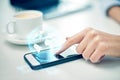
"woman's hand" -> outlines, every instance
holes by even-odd
[[[60,54],[61,53],[67,49],[71,46],[75,44],[78,44],[78,47],[77,45],[76,50],[78,53],[83,55],[84,59],[89,60],[93,63],[95,63],[100,62],[101,58],[106,55],[117,57],[120,57],[120,36],[110,34],[96,30],[91,28],[86,28],[88,29],[85,29],[82,31],[76,34],[71,37],[67,38],[65,43],[64,43],[62,48],[57,52],[56,53],[56,54]]]

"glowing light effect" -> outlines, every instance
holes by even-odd
[[[44,26],[44,28],[41,32],[39,29],[40,28],[36,28],[28,35],[27,39],[28,47],[30,51],[31,52],[35,51],[40,52],[42,50],[47,48],[48,50],[48,48],[52,50],[50,51],[56,50],[52,48],[57,48],[61,46],[64,41],[65,40],[62,40],[66,38],[62,38],[62,34],[61,36],[60,33],[55,29],[50,26]]]

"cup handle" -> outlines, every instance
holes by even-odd
[[[15,21],[11,21],[7,24],[6,29],[7,33],[10,34],[14,34],[15,32],[15,27],[14,29],[15,25]],[[10,28],[11,27],[13,27],[13,31],[11,33]],[[14,26],[9,26],[12,24]]]

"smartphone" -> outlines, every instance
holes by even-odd
[[[76,53],[75,51],[71,50],[72,49],[67,50],[59,55],[55,55],[54,50],[48,49],[44,49],[46,50],[42,50],[39,52],[34,52],[28,53],[24,55],[24,59],[31,68],[31,69],[36,70],[45,68],[53,66],[64,63],[68,62],[82,58],[82,55]]]

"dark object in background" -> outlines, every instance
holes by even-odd
[[[46,20],[55,18],[67,15],[73,13],[80,11],[81,11],[81,12],[85,10],[89,10],[91,7],[92,6],[90,2],[88,1],[90,0],[84,0],[86,1],[82,0],[10,0],[11,5],[18,11],[25,10],[37,10],[42,11],[44,15],[43,16],[44,19]]]
[[[40,9],[52,6],[59,4],[59,0],[10,0],[10,2],[13,6],[18,7],[25,9]]]

